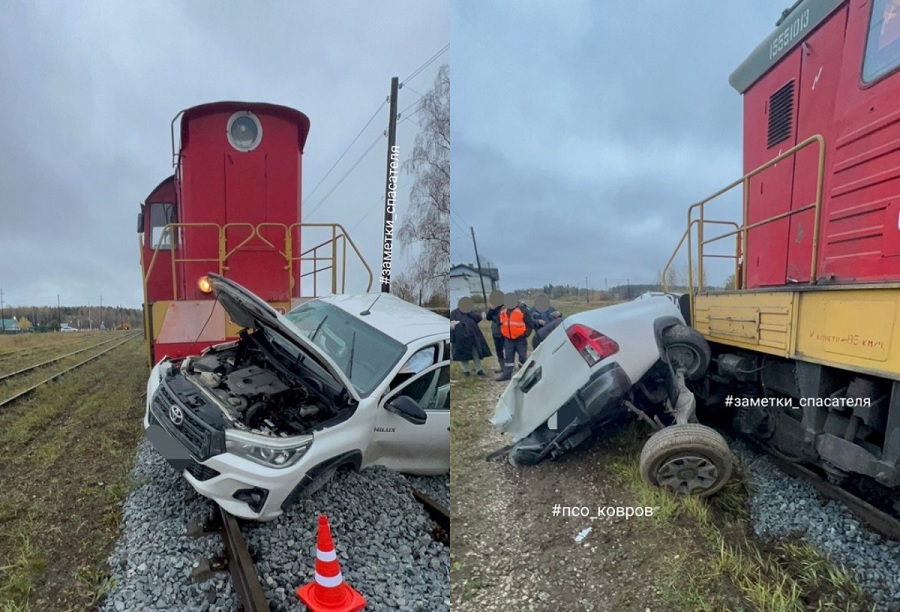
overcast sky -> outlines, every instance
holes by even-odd
[[[311,129],[304,156],[304,194],[312,190],[388,96],[391,76],[407,81],[399,96],[399,110],[408,109],[397,128],[402,160],[408,155],[418,130],[415,101],[431,88],[440,64],[450,62],[449,49],[413,79],[405,79],[450,42],[449,1],[333,2],[228,2],[164,0],[146,3],[109,1],[72,2],[38,1],[5,3],[0,21],[0,131],[6,139],[0,144],[0,285],[5,305],[55,305],[58,293],[63,305],[102,304],[139,307],[142,301],[136,221],[139,204],[160,181],[171,174],[170,122],[178,110],[216,100],[268,101],[297,108],[311,117]],[[304,221],[343,223],[377,273],[381,255],[386,138],[388,111],[385,106],[325,182],[304,203]],[[412,178],[401,174],[397,222],[403,214]],[[359,158],[363,161],[322,204],[322,199]]]
[[[685,228],[687,207],[742,176],[742,98],[728,83],[729,75],[774,28],[776,21],[793,0],[724,2],[570,1],[555,3],[504,1],[451,3],[451,29],[454,45],[452,127],[452,263],[475,261],[468,226],[474,226],[480,255],[499,266],[502,289],[509,290],[559,283],[600,288],[626,282],[655,282]],[[721,284],[728,272],[721,266],[708,277],[710,283]]]

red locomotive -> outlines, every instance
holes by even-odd
[[[193,107],[178,113],[172,123],[172,147],[176,174],[162,181],[143,202],[138,222],[144,290],[145,329],[151,365],[164,355],[179,357],[194,353],[211,344],[235,337],[238,331],[212,297],[206,275],[210,272],[221,274],[241,284],[283,312],[310,296],[345,291],[348,244],[368,272],[371,289],[371,273],[344,229],[338,224],[301,224],[302,155],[310,127],[309,118],[301,112],[284,106],[262,103],[218,102]],[[174,124],[181,117],[177,152]]]
[[[748,398],[732,416],[737,427],[792,459],[820,465],[833,481],[843,483],[862,475],[896,492],[900,484],[900,0],[802,0],[785,12],[774,31],[731,76],[730,83],[744,98],[744,176],[715,195],[690,206],[683,240],[688,242],[689,306],[691,323],[710,343],[713,364],[698,390],[709,405],[721,411],[726,393]],[[704,288],[703,259],[723,254],[706,252],[710,243],[722,240],[734,241],[735,284],[727,290]],[[743,190],[743,217],[739,220],[709,218],[717,197],[733,187]],[[769,401],[790,398],[790,405]]]

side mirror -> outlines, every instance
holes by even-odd
[[[138,214],[137,231],[140,234],[144,232],[144,212],[143,210]]]
[[[416,401],[407,396],[401,395],[392,399],[385,404],[385,409],[397,415],[415,425],[421,425],[425,423],[427,419],[427,413],[418,405]]]

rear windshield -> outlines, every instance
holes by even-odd
[[[406,352],[406,346],[338,308],[324,302],[314,300],[300,306],[286,314],[286,318],[298,329],[299,333],[332,359],[349,379],[361,396],[369,395],[386,377]]]

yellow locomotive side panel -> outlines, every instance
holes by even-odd
[[[880,374],[895,379],[900,378],[900,342],[896,339],[900,330],[900,288],[829,291],[811,291],[800,294],[799,321],[797,333],[797,358],[826,363]]]
[[[757,292],[747,293],[727,292],[729,293],[701,294],[694,299],[694,327],[710,341],[788,358],[793,350],[796,294],[792,292]]]

